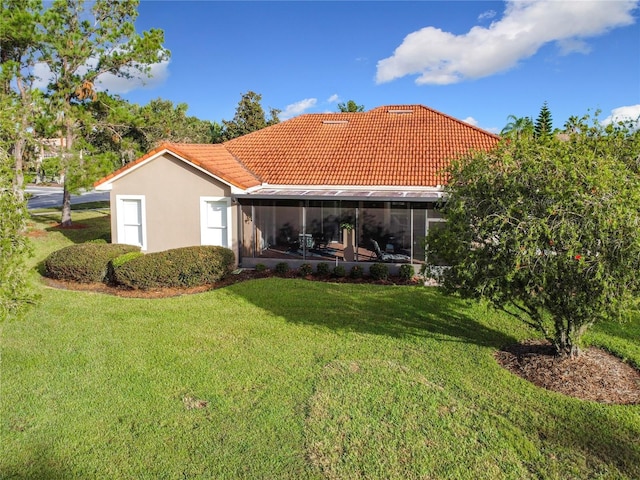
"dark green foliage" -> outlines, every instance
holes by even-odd
[[[312,274],[313,272],[313,268],[311,264],[307,263],[303,263],[299,268],[297,273],[301,276],[305,277]]]
[[[363,277],[364,272],[362,267],[358,265],[355,265],[351,268],[350,273],[350,277],[354,279],[358,279]]]
[[[345,277],[347,273],[345,267],[341,265],[337,265],[339,266],[334,267],[333,272],[333,276],[338,277],[336,278],[341,278]]]
[[[370,266],[369,273],[371,277],[375,280],[384,280],[388,279],[389,273],[388,266],[384,264],[380,263],[375,263]]]
[[[86,283],[96,283],[103,282],[107,275],[108,265],[111,260],[125,253],[139,251],[139,247],[129,245],[113,244],[83,243],[69,246],[50,254],[44,263],[44,272],[45,276],[56,279]]]
[[[289,272],[290,268],[288,263],[286,262],[280,262],[275,265],[275,266],[274,270],[277,275],[283,276],[287,274]]]
[[[265,118],[265,113],[260,103],[262,96],[252,91],[248,91],[247,93],[243,94],[237,107],[233,121],[222,120],[223,126],[222,139],[226,141],[258,130],[279,123],[278,115],[280,111],[276,109],[270,109],[270,119]]]
[[[235,256],[231,250],[223,247],[215,246],[193,246],[146,254],[130,260],[119,266],[114,266],[114,283],[133,289],[144,289],[170,287],[191,287],[212,284],[224,278],[233,268],[235,264]]]
[[[267,266],[265,264],[259,263],[255,266],[256,273],[257,272],[264,272],[268,270]]]
[[[535,138],[540,138],[551,135],[553,130],[551,113],[546,102],[542,105],[539,115],[536,120],[534,128],[534,134]]]
[[[399,277],[403,280],[411,280],[415,275],[415,271],[413,266],[408,264],[404,264],[400,266],[399,271]]]
[[[428,258],[441,257],[452,268],[443,270],[441,281],[448,291],[468,298],[482,298],[541,332],[564,355],[578,356],[581,337],[593,323],[609,319],[620,319],[637,306],[640,290],[640,179],[637,160],[640,156],[640,132],[622,125],[605,127],[595,118],[590,126],[586,120],[579,127],[559,136],[545,136],[537,138],[514,138],[504,142],[494,152],[473,154],[451,166],[446,205],[443,212],[447,221],[442,229],[430,231]]]
[[[329,275],[329,270],[330,272],[329,266],[326,262],[321,262],[317,264],[316,269],[316,273],[321,276],[325,276]]]
[[[350,112],[364,112],[364,105],[360,105],[356,104],[356,102],[352,100],[348,100],[350,101],[339,103],[338,102],[338,107],[339,111],[343,113]]]
[[[24,312],[25,308],[32,300],[32,295],[27,285],[25,260],[31,253],[31,245],[24,233],[27,215],[25,202],[21,200],[19,195],[12,189],[11,180],[13,173],[7,166],[3,152],[0,147],[0,321],[9,318],[13,318]]]

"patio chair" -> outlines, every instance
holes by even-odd
[[[400,254],[394,254],[382,252],[379,245],[376,240],[371,240],[376,255],[379,261],[390,263],[397,263],[410,262],[410,257],[406,255]]]

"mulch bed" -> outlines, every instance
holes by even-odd
[[[608,404],[640,404],[640,371],[611,354],[601,349],[593,347],[584,349],[577,358],[559,358],[550,344],[542,341],[530,341],[523,343],[509,346],[495,353],[496,360],[503,367],[540,387],[584,400]]]
[[[94,283],[86,284],[42,277],[43,283],[53,288],[84,291],[90,291],[130,298],[160,298],[200,293],[234,284],[246,280],[276,276],[274,272],[270,270],[259,272],[249,269],[244,269],[237,273],[229,274],[222,280],[214,284],[204,285],[193,287],[169,288],[160,288],[148,290],[139,290],[115,287],[102,283]],[[301,277],[293,270],[283,276],[288,278],[303,278],[310,281],[321,281],[337,283],[364,283],[384,285],[416,285],[420,282],[414,279],[406,281],[396,277],[391,277],[386,280],[373,280],[367,277],[356,279],[348,277],[316,276],[312,275]]]

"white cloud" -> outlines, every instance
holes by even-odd
[[[632,121],[636,123],[637,125],[640,124],[640,104],[636,104],[638,105],[624,106],[616,108],[611,111],[611,115],[602,121],[602,124],[606,125],[619,122]]]
[[[339,97],[338,94],[332,94],[327,100],[328,103],[334,103],[339,101]]]
[[[317,102],[317,98],[308,98],[286,106],[283,112],[280,113],[279,116],[282,120],[288,119],[294,116],[302,114],[305,111],[315,106]]]
[[[396,48],[392,56],[378,61],[376,79],[377,83],[384,83],[409,75],[417,74],[416,84],[449,84],[471,79],[484,77],[513,68],[522,60],[531,57],[544,45],[556,41],[564,54],[575,52],[585,53],[587,49],[583,39],[602,34],[614,28],[635,23],[632,12],[638,6],[638,0],[601,1],[509,0],[502,18],[493,22],[488,28],[476,26],[464,35],[456,35],[430,26],[407,35],[400,46]]]
[[[481,21],[490,19],[495,17],[497,13],[493,10],[489,10],[489,11],[484,12],[478,16],[478,20]]]
[[[161,84],[165,81],[169,74],[169,59],[158,63],[152,64],[150,68],[149,76],[135,68],[130,68],[126,70],[131,76],[131,78],[118,77],[110,73],[104,73],[98,76],[95,82],[95,89],[98,91],[108,91],[113,94],[124,94],[139,88],[152,88]],[[40,89],[45,89],[49,83],[53,80],[53,75],[47,64],[43,63],[36,63],[34,67],[34,75],[38,78],[34,83],[34,87]],[[91,67],[96,65],[98,59],[92,58],[88,60],[86,65],[81,66],[78,70],[78,74],[82,75]]]
[[[469,124],[477,127],[478,125],[478,121],[472,117],[468,117],[462,120],[462,121]]]
[[[149,75],[146,74],[133,67],[127,71],[133,76],[130,78],[119,77],[109,73],[100,74],[96,82],[96,89],[100,91],[108,90],[111,94],[125,94],[133,90],[140,88],[153,88],[163,83],[169,75],[169,60],[165,60],[151,65]]]
[[[33,72],[35,79],[33,87],[37,89],[45,89],[49,83],[53,80],[53,75],[48,65],[40,62],[35,64],[33,68]]]

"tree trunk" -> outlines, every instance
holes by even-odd
[[[553,344],[559,356],[571,358],[577,358],[580,354],[579,341],[583,332],[583,329],[575,329],[573,325],[566,326],[561,322],[556,322],[556,328],[555,337],[553,340]]]
[[[64,166],[63,173],[64,178],[63,181],[63,197],[61,221],[61,225],[63,228],[72,226],[71,209],[71,195],[67,184],[69,176],[68,171],[69,166],[68,162],[70,162],[73,143],[72,123],[65,123],[66,131],[66,145],[63,146],[63,162]]]
[[[67,188],[66,179],[63,188],[63,195],[62,210],[61,225],[63,228],[72,226],[71,209],[71,195]]]
[[[19,138],[14,145],[14,150],[13,154],[14,158],[14,167],[15,173],[13,185],[14,194],[21,204],[24,200],[24,185],[23,162],[23,156],[25,141],[23,138]]]

